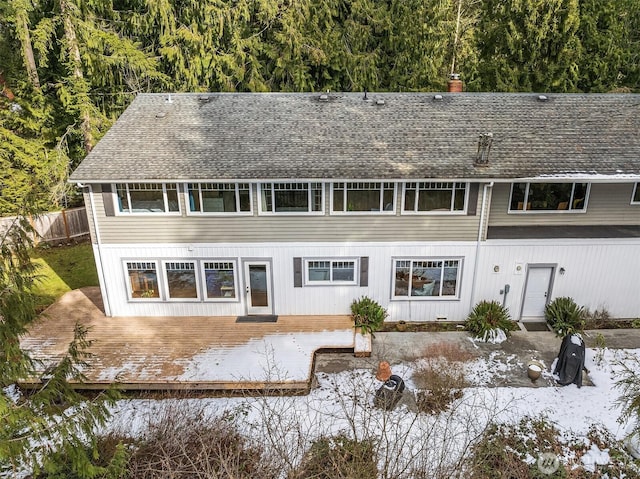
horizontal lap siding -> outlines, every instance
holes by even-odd
[[[184,215],[180,216],[160,215],[128,216],[105,216],[102,194],[93,194],[99,221],[100,234],[103,244],[126,243],[193,243],[216,242],[278,242],[295,241],[308,242],[351,241],[379,242],[400,241],[473,241],[477,236],[480,206],[475,216],[458,215],[347,215],[301,216],[240,216],[220,217],[200,215]],[[183,212],[185,206],[181,195]]]
[[[507,214],[511,184],[496,184],[493,189],[489,226],[556,225],[640,225],[640,205],[630,205],[631,197],[633,190],[633,183],[602,184],[594,183],[591,187],[586,213],[552,213]]]

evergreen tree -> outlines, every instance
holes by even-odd
[[[577,0],[487,0],[482,2],[480,19],[477,30],[479,61],[477,74],[469,84],[469,89],[491,91],[522,91],[567,92],[576,91],[578,87],[578,68],[577,61],[581,53],[581,44],[577,33],[580,21]]]
[[[51,365],[42,373],[42,365],[21,348],[20,340],[37,317],[32,287],[37,278],[37,271],[29,256],[34,233],[26,217],[35,213],[23,207],[21,212],[0,236],[0,423],[0,473],[16,473],[26,471],[54,471],[59,468],[50,452],[64,453],[70,468],[77,477],[90,478],[105,473],[122,464],[123,450],[119,449],[112,467],[95,467],[95,429],[108,419],[108,407],[116,398],[115,392],[107,392],[93,400],[88,400],[72,388],[69,381],[83,381],[82,368],[87,365],[89,343],[86,339],[87,330],[78,324],[66,355],[57,363]],[[31,393],[20,395],[15,383],[22,380],[31,380],[38,384]]]

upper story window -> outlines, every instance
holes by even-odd
[[[178,189],[176,183],[126,183],[116,185],[118,208],[121,213],[164,213],[179,212]]]
[[[467,183],[443,182],[416,182],[416,183],[404,183],[403,212],[431,212],[435,213],[446,212],[464,212],[465,208],[465,200],[467,188]]]
[[[410,298],[414,299],[438,297],[457,297],[459,290],[461,259],[437,259],[421,260],[399,259],[394,261],[393,298]]]
[[[322,213],[324,201],[323,188],[322,183],[262,183],[260,186],[260,213]]]
[[[189,206],[189,212],[210,213],[251,213],[251,191],[250,184],[246,183],[190,183],[187,187]]]
[[[357,212],[382,212],[393,214],[395,210],[395,184],[391,182],[339,182],[332,184],[332,211],[348,213]]]
[[[306,260],[306,284],[356,284],[356,260],[327,259],[321,260]]]
[[[640,204],[640,183],[635,183],[632,197],[631,204]]]
[[[589,188],[589,183],[512,183],[511,197],[509,209],[510,212],[559,212],[563,211],[578,212],[585,212]]]

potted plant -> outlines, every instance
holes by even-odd
[[[385,308],[367,296],[362,297],[353,301],[351,305],[351,314],[354,321],[355,333],[355,342],[354,351],[356,356],[363,357],[367,357],[371,355],[372,339],[373,333],[381,328],[388,314]]]

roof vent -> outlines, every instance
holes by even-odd
[[[489,163],[489,155],[493,139],[493,133],[489,132],[490,133],[479,134],[477,154],[474,163],[475,166],[487,166]]]
[[[383,106],[381,105],[385,105],[385,100],[383,99],[377,99],[376,101],[376,105]]]
[[[540,95],[537,97],[538,101],[543,102],[544,102],[548,101],[548,97],[545,95]]]
[[[170,93],[169,93],[167,98],[166,98],[165,102],[170,104],[174,102],[173,101]]]
[[[438,101],[442,101],[443,99],[443,95],[439,94],[437,94],[433,96],[433,100]]]
[[[202,103],[207,103],[212,100],[212,97],[210,96],[205,95],[201,95],[199,96],[198,97],[198,101]]]
[[[319,97],[319,101],[322,102],[328,102],[329,98],[327,94],[321,94]]]
[[[155,117],[160,119],[161,118],[165,118],[166,116],[166,112],[158,112],[155,116]]]

